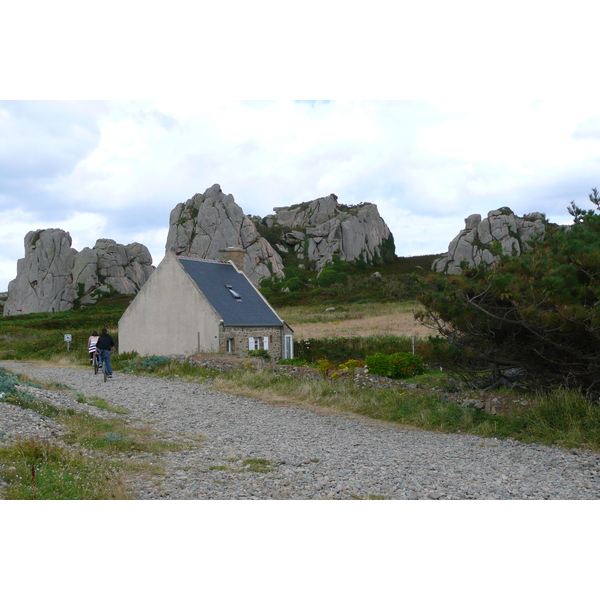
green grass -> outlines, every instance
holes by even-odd
[[[497,438],[512,438],[524,442],[600,451],[600,406],[589,403],[580,393],[556,389],[551,395],[534,398],[530,408],[501,415],[489,415],[480,410],[440,399],[439,391],[426,389],[382,390],[359,387],[347,381],[334,381],[330,379],[300,380],[293,376],[269,371],[252,371],[241,370],[217,375],[214,386],[229,393],[245,395],[276,403],[287,402],[299,405],[328,408],[350,412],[372,418],[439,432],[457,432]],[[429,374],[411,379],[415,382],[432,381],[439,385],[439,378]]]
[[[124,483],[123,475],[125,471],[123,464],[84,456],[75,450],[58,446],[47,441],[29,439],[20,441],[8,447],[0,447],[0,476],[8,485],[3,495],[5,499],[25,500],[30,499],[62,499],[66,500],[89,499],[128,499],[133,497],[131,492]]]
[[[240,369],[222,372],[196,367],[190,364],[173,361],[150,374],[154,376],[181,377],[190,381],[203,382],[209,376],[215,388],[236,395],[246,395],[274,403],[285,402],[354,413],[368,417],[440,432],[458,432],[497,438],[511,438],[530,443],[553,444],[568,448],[583,448],[600,451],[600,406],[588,402],[580,393],[559,389],[549,395],[530,398],[532,406],[524,410],[516,410],[509,414],[497,415],[487,414],[476,408],[464,406],[442,399],[442,389],[446,384],[446,375],[434,369],[404,381],[417,384],[421,388],[402,390],[382,390],[354,385],[352,381],[328,378],[300,379],[295,375],[269,369]],[[495,390],[495,394],[502,395],[502,390]]]
[[[17,377],[0,368],[0,386],[7,390],[1,401],[15,405],[53,419],[65,427],[69,433],[60,437],[62,444],[54,440],[34,439],[21,439],[7,446],[0,447],[0,478],[8,484],[2,495],[7,499],[133,499],[133,493],[125,483],[125,476],[129,473],[156,474],[160,455],[168,451],[179,451],[196,445],[202,440],[190,440],[185,443],[175,442],[162,439],[148,427],[135,426],[116,416],[101,418],[71,409],[63,409],[38,399],[27,391],[16,387]],[[98,397],[87,398],[79,393],[76,398],[78,402],[93,405],[110,413],[127,414],[126,410],[109,404],[106,400]],[[134,464],[130,459],[143,453],[147,458]]]
[[[73,362],[89,360],[87,349],[87,341],[93,330],[97,330],[106,327],[117,343],[118,339],[117,329],[118,321],[134,296],[117,295],[113,297],[99,300],[96,305],[57,313],[33,313],[0,317],[0,360],[37,359],[46,360],[60,357]],[[63,338],[68,333],[74,337],[68,350]]]
[[[120,414],[128,414],[131,412],[124,408],[118,406],[114,406],[109,403],[104,399],[97,396],[93,396],[89,398],[86,397],[82,394],[77,394],[76,401],[80,403],[84,403],[106,411],[115,413]]]

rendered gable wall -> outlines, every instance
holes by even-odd
[[[185,272],[174,255],[169,252],[139,292],[119,321],[119,353],[135,351],[143,356],[185,354],[198,352],[219,352],[219,328],[220,318],[191,279]]]

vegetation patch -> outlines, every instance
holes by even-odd
[[[0,478],[8,484],[3,493],[5,499],[25,500],[30,499],[40,500],[117,499],[130,499],[134,496],[124,483],[125,464],[85,456],[74,449],[62,447],[44,440],[27,439],[19,441],[8,447],[0,447]]]
[[[33,439],[22,439],[10,445],[0,447],[0,478],[8,484],[3,491],[3,497],[9,499],[130,499],[134,495],[125,483],[125,474],[143,472],[156,473],[156,466],[142,462],[135,464],[128,459],[143,453],[157,458],[166,451],[179,451],[195,445],[201,440],[193,440],[183,443],[162,440],[150,428],[131,425],[116,417],[104,418],[95,417],[85,412],[60,408],[39,399],[22,389],[18,377],[0,368],[0,387],[3,391],[0,401],[18,406],[26,410],[32,410],[61,424],[69,432],[58,440]],[[78,402],[92,405],[108,412],[125,413],[125,409],[112,406],[100,397],[87,398],[80,394],[75,398]]]

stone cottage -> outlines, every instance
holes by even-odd
[[[293,358],[293,331],[282,320],[234,260],[243,259],[243,250],[232,248],[223,252],[223,259],[233,258],[225,262],[176,255],[169,251],[119,320],[119,353],[135,351],[143,356],[160,355],[177,355],[197,353],[228,353],[243,356],[248,350],[265,349],[274,359]]]

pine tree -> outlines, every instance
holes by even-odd
[[[450,350],[446,354],[446,366],[468,379],[479,378],[485,374],[497,383],[506,381],[507,371],[514,374],[518,371],[520,384],[527,388],[541,389],[558,385],[580,388],[589,393],[600,392],[600,198],[595,187],[589,197],[596,210],[584,210],[572,203],[568,210],[574,221],[570,226],[547,225],[543,238],[534,242],[530,251],[514,257],[505,256],[492,268],[463,266],[461,274],[451,276],[433,273],[423,282],[420,300],[425,308],[419,316],[422,321],[435,328],[449,343]]]

